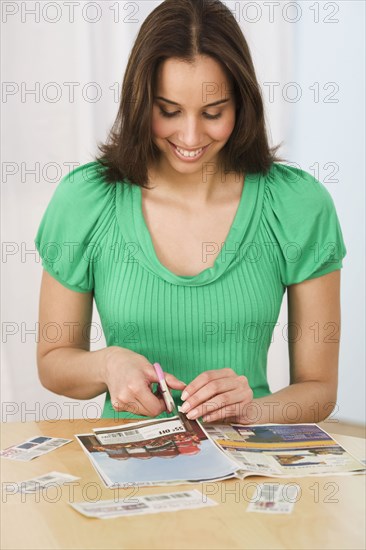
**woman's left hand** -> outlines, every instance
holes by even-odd
[[[229,418],[235,421],[245,418],[245,412],[248,406],[253,401],[253,392],[249,385],[246,377],[242,375],[238,375],[230,368],[224,368],[215,370],[206,371],[202,373],[186,386],[181,398],[185,401],[181,410],[185,413],[188,419],[196,419],[202,416],[204,421],[228,420]]]

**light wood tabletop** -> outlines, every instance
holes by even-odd
[[[140,487],[134,496],[138,496],[196,489],[218,502],[219,506],[165,513],[102,520],[83,517],[70,506],[67,502],[92,501],[98,499],[113,499],[114,490],[105,488],[84,452],[74,438],[75,434],[90,433],[93,428],[113,425],[112,419],[67,420],[18,423],[5,423],[1,425],[1,449],[39,435],[68,438],[74,441],[54,451],[29,462],[22,462],[0,459],[2,487],[1,549],[238,549],[365,549],[365,475],[308,477],[283,479],[254,476],[245,479],[162,487]],[[271,480],[277,483],[299,483],[302,490],[291,514],[248,513],[246,509],[258,483]],[[50,472],[57,471],[81,477],[70,486],[51,487],[39,494],[10,494],[9,485]],[[366,454],[365,439],[335,434],[335,439],[356,457],[364,458]],[[131,495],[131,489],[119,489],[119,497],[127,500]]]

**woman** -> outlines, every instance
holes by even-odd
[[[72,171],[61,180],[44,215],[35,240],[44,265],[40,303],[40,340],[36,354],[41,383],[53,392],[77,399],[89,399],[106,392],[103,417],[167,417],[163,399],[151,389],[157,379],[152,363],[160,362],[177,405],[182,397],[187,418],[252,423],[318,422],[330,415],[336,402],[340,314],[340,270],[346,251],[333,201],[324,186],[307,172],[280,163],[267,141],[262,99],[247,43],[231,12],[220,1],[165,0],[146,18],[139,32],[126,68],[119,111],[107,144],[100,145],[101,157]],[[288,300],[289,330],[290,385],[271,395],[267,380],[267,354],[286,288]],[[101,319],[108,347],[94,352],[89,351],[93,296]],[[56,342],[46,339],[48,322],[63,328]],[[314,338],[316,325],[321,338]]]

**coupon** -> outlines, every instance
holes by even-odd
[[[58,438],[54,438],[46,436],[36,436],[17,445],[14,445],[0,451],[0,457],[12,460],[29,461],[37,457],[52,451],[72,441],[71,439]]]
[[[29,479],[18,483],[18,487],[17,492],[26,493],[35,493],[51,485],[62,485],[65,483],[81,479],[78,477],[56,471],[52,471],[44,475]]]
[[[202,493],[197,490],[169,493],[115,500],[106,500],[95,502],[89,502],[69,503],[75,510],[86,517],[104,519],[137,515],[150,514],[162,512],[173,512],[186,509],[195,509],[210,506],[215,506],[219,503],[206,497],[203,503]]]
[[[180,419],[173,419],[164,423],[164,425],[160,424],[147,425],[140,428],[127,428],[120,430],[111,430],[107,433],[99,433],[98,429],[94,430],[95,435],[100,444],[104,445],[129,443],[141,441],[148,439],[154,439],[172,434],[186,432],[185,428]]]
[[[282,514],[290,514],[292,511],[295,503],[301,493],[301,487],[297,484],[263,483],[258,485],[255,493],[246,509],[247,512],[273,513]]]

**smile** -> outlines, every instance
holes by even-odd
[[[204,147],[191,151],[180,148],[168,141],[168,142],[176,156],[180,159],[187,161],[197,160],[197,159],[201,157],[209,146],[210,144]]]

